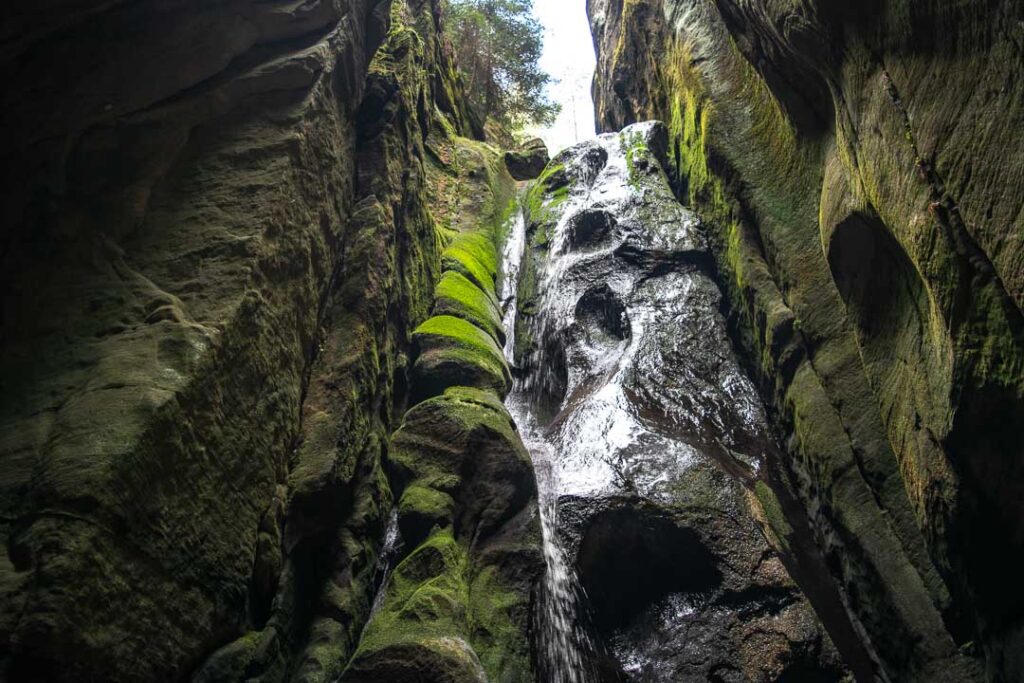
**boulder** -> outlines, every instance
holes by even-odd
[[[505,162],[512,177],[520,181],[531,180],[537,178],[548,164],[549,160],[549,152],[543,140],[537,138],[528,141],[515,150],[505,152]]]

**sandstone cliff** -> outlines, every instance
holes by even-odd
[[[728,290],[736,334],[789,442],[777,459],[774,493],[761,496],[767,511],[781,503],[787,514],[771,521],[778,541],[797,569],[812,555],[792,543],[809,532],[845,607],[831,625],[860,635],[847,648],[886,681],[977,680],[1015,681],[1024,678],[1024,590],[1014,578],[1024,571],[1021,419],[1024,415],[1024,270],[1022,197],[1024,96],[1020,73],[1024,28],[1019,2],[759,2],[743,0],[590,0],[588,6],[600,59],[594,90],[600,129],[615,130],[635,120],[658,118],[669,124],[677,193],[713,226],[721,282]]]
[[[0,676],[15,680],[238,680],[334,680],[354,653],[382,573],[380,553],[392,497],[402,492],[388,465],[389,441],[409,402],[414,329],[428,317],[446,243],[463,230],[496,224],[515,190],[498,150],[478,141],[483,129],[461,106],[460,82],[440,34],[439,2],[64,2],[3,10],[3,79],[3,406],[0,415],[0,532]],[[525,578],[503,608],[529,595]],[[528,516],[529,487],[515,500]]]
[[[602,680],[1024,681],[1024,253],[1024,81],[1024,10],[1017,1],[588,0],[599,63],[594,88],[601,130],[657,119],[549,158],[539,143],[508,151],[487,142],[495,128],[466,109],[464,86],[443,35],[443,0],[55,0],[0,8],[2,211],[0,250],[0,681],[467,681]],[[590,650],[545,652],[553,553],[587,597],[557,615]],[[576,477],[572,486],[543,490],[538,463]],[[558,455],[558,465],[535,459],[537,443]]]

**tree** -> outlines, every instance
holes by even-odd
[[[553,79],[538,66],[543,44],[541,24],[534,16],[532,0],[446,0],[446,29],[458,63],[465,76],[470,105],[482,116],[492,118],[512,130],[531,124],[545,125],[553,122],[561,108],[547,97],[545,89]]]

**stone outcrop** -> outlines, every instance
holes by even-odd
[[[596,670],[589,680],[661,682],[708,681],[845,680],[846,669],[819,619],[758,527],[765,514],[756,502],[763,459],[776,448],[758,394],[732,351],[704,228],[695,214],[677,203],[664,172],[668,137],[663,125],[646,122],[571,148],[557,156],[528,194],[523,262],[519,272],[516,362],[524,379],[519,408],[530,449],[551,448],[549,479],[558,497],[558,533],[583,587],[582,611],[592,622]]]
[[[529,627],[534,593],[543,568],[535,482],[529,456],[502,401],[509,388],[507,365],[497,345],[501,336],[477,324],[482,308],[494,308],[497,261],[493,229],[484,228],[458,236],[444,253],[445,280],[465,272],[477,274],[472,282],[464,281],[459,289],[438,287],[432,316],[415,331],[416,358],[411,391],[423,401],[411,408],[391,441],[387,461],[397,497],[397,523],[404,546],[410,549],[383,583],[379,603],[341,680],[368,683],[374,681],[529,682],[535,680]]]
[[[1024,589],[1016,578],[1024,569],[1024,454],[1019,425],[1024,414],[1024,345],[1021,186],[1024,144],[1018,134],[1024,112],[1019,74],[1024,32],[1019,2],[772,3],[742,0],[590,0],[588,7],[600,60],[594,89],[600,129],[613,131],[636,120],[656,118],[668,123],[675,190],[709,225],[721,279],[733,313],[735,333],[781,428],[789,435],[772,494],[785,514],[772,521],[780,546],[786,546],[794,514],[803,509],[864,650],[874,661],[871,674],[893,681],[1016,681],[1024,677]]]
[[[342,672],[359,641],[380,579],[379,556],[393,493],[384,467],[390,438],[409,402],[414,329],[429,316],[445,245],[465,224],[497,221],[515,188],[497,149],[463,136],[482,132],[462,107],[459,81],[441,37],[439,2],[232,2],[218,3],[49,3],[44,7],[4,8],[0,67],[5,79],[3,123],[3,405],[0,414],[0,677],[10,680],[333,680]]]
[[[549,153],[545,143],[540,139],[533,139],[528,141],[515,150],[510,150],[505,153],[505,161],[512,176],[517,180],[531,180],[537,178],[549,162]]]

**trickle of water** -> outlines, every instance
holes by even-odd
[[[527,443],[537,473],[540,512],[546,570],[541,606],[540,623],[541,645],[545,658],[544,665],[550,683],[588,683],[591,679],[586,658],[594,649],[586,630],[580,625],[582,590],[574,570],[567,561],[557,535],[558,505],[557,484],[552,459],[553,451],[548,444],[531,439]]]
[[[400,540],[397,505],[391,511],[385,533],[384,541],[379,558],[377,570],[380,576],[380,582],[371,608],[370,617],[376,614],[382,605],[391,569],[392,560]]]
[[[574,570],[567,561],[558,536],[558,483],[554,449],[544,438],[531,407],[529,387],[517,380],[507,402],[508,408],[519,429],[525,445],[531,456],[537,481],[543,547],[546,569],[538,618],[542,670],[549,683],[589,683],[594,679],[589,673],[587,657],[594,649],[587,632],[580,623],[582,590]],[[525,245],[525,219],[521,209],[510,220],[510,230],[503,254],[504,274],[501,297],[506,308],[503,321],[507,335],[505,353],[509,363],[513,361],[517,304],[516,293]]]
[[[503,325],[506,332],[506,342],[503,350],[507,360],[512,364],[515,344],[515,325],[517,313],[517,292],[522,261],[525,248],[526,230],[524,211],[522,207],[518,207],[509,220],[509,230],[507,240],[503,248],[502,259],[502,277],[501,300],[504,307],[503,320]]]

